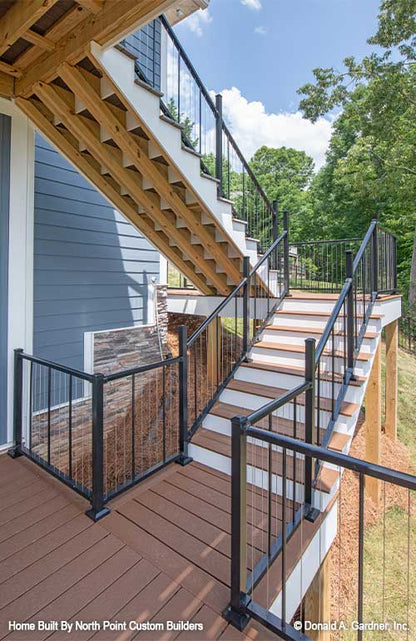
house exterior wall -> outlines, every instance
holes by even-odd
[[[10,157],[11,135],[11,117],[0,114],[0,443],[5,442],[7,438],[7,372],[8,312],[8,277],[9,271],[8,267],[9,253],[9,211],[10,189]]]
[[[36,134],[35,155],[35,221],[34,244],[34,355],[79,369],[84,369],[84,336],[86,332],[124,328],[150,322],[155,314],[150,308],[149,289],[153,282],[159,280],[159,254],[147,240],[56,151],[40,136]]]

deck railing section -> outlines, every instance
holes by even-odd
[[[96,521],[107,513],[106,503],[120,493],[174,460],[184,463],[187,459],[187,427],[186,344],[184,328],[179,328],[180,353],[178,357],[110,374],[90,374],[28,355],[18,349],[15,353],[14,412],[14,446],[10,453],[13,457],[24,454],[91,502],[91,509],[86,513]]]
[[[357,459],[256,426],[262,415],[261,411],[246,417],[236,417],[232,423],[232,511],[231,600],[225,616],[239,629],[243,629],[250,618],[254,618],[281,638],[296,641],[305,641],[310,638],[301,626],[292,627],[291,622],[301,594],[297,593],[298,600],[293,604],[293,586],[289,588],[288,577],[295,569],[293,559],[302,566],[304,561],[290,546],[303,544],[291,541],[301,517],[311,518],[311,506],[319,505],[316,528],[324,518],[332,522],[319,548],[297,572],[296,576],[309,575],[312,563],[318,569],[333,541],[329,533],[338,531],[338,549],[345,545],[354,551],[355,566],[344,569],[338,555],[333,554],[334,576],[338,573],[338,583],[331,586],[332,608],[350,629],[351,638],[362,641],[365,622],[374,620],[374,604],[383,617],[382,622],[397,621],[404,639],[410,637],[411,575],[414,558],[411,544],[414,528],[416,477]],[[348,475],[351,496],[356,496],[356,502],[345,517],[340,495],[333,501],[322,490],[299,484],[294,470],[299,467],[299,474],[310,475],[315,460],[320,460],[337,472],[336,487],[341,494],[343,477]],[[381,543],[377,551],[378,564],[374,564],[374,542],[367,545],[367,525],[374,517],[374,497],[378,492],[383,509],[380,517]],[[400,545],[395,534],[389,534],[389,523],[398,521],[404,534]],[[279,474],[274,472],[273,459],[281,459]],[[306,383],[297,390],[297,396],[309,389]],[[397,599],[392,598],[392,589],[400,600],[400,609]],[[257,474],[252,472],[256,460]],[[342,588],[350,583],[347,592]],[[353,628],[352,621],[360,624]]]

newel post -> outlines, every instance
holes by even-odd
[[[179,352],[179,437],[179,448],[180,456],[177,462],[183,467],[192,461],[188,454],[188,366],[187,328],[183,325],[178,328]]]
[[[13,402],[13,438],[14,444],[8,453],[13,459],[23,455],[21,449],[22,443],[22,413],[23,391],[23,358],[22,360],[23,349],[14,349],[14,379]]]
[[[86,513],[93,521],[98,521],[110,512],[109,508],[105,507],[104,492],[104,387],[104,374],[98,373],[93,375],[92,380],[92,459],[91,463],[92,467],[92,484],[91,507]]]
[[[237,416],[232,419],[231,468],[231,596],[230,605],[225,609],[224,617],[240,630],[244,629],[250,619],[245,608],[247,597],[246,591],[247,571],[247,506],[246,502],[247,486],[247,438],[244,432],[245,417]]]

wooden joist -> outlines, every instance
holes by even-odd
[[[55,4],[58,0],[26,0],[23,2],[17,2],[13,5],[10,8],[2,18],[0,24],[0,56],[4,53],[21,37],[25,34],[25,32]]]
[[[0,72],[2,72],[10,76],[17,78],[21,77],[22,73],[22,71],[13,66],[8,64],[1,61],[0,62]]]
[[[50,52],[55,49],[55,43],[49,39],[37,33],[31,29],[29,29],[22,35],[23,39],[32,44],[39,47],[44,50]]]
[[[85,13],[84,19],[66,32],[61,34],[59,39],[56,43],[56,49],[52,57],[48,52],[43,53],[37,60],[28,66],[22,78],[17,81],[16,88],[17,94],[25,97],[31,94],[34,86],[39,80],[48,81],[53,80],[58,74],[58,68],[65,62],[75,64],[84,57],[91,41],[95,41],[102,45],[109,45],[114,44],[123,38],[127,34],[145,24],[174,4],[175,0],[116,0],[112,0],[104,3],[102,10],[97,15],[84,9]],[[26,22],[25,27],[20,35],[32,25]],[[47,37],[52,39],[51,33],[47,32]],[[84,10],[79,5],[77,9]],[[42,0],[50,2],[54,0]]]
[[[46,116],[42,111],[42,103],[20,98],[16,98],[16,104],[28,117],[31,121],[49,140],[52,144],[56,146],[71,163],[80,170],[83,174],[100,192],[142,232],[162,253],[167,259],[176,264],[185,276],[190,280],[205,294],[212,294],[212,290],[206,285],[205,280],[198,275],[191,269],[189,264],[182,259],[178,250],[170,246],[168,237],[160,232],[156,232],[153,225],[138,214],[137,210],[126,197],[121,196],[120,191],[112,185],[110,180],[101,175],[99,166],[95,167],[87,160],[86,156],[73,146],[69,140],[70,134],[66,136],[64,131],[59,131]]]
[[[78,4],[90,12],[94,14],[98,14],[102,9],[104,4],[104,0],[77,0]]]

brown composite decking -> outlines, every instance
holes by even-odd
[[[173,464],[112,502],[110,515],[95,525],[84,513],[87,505],[84,500],[24,457],[14,460],[2,454],[0,464],[0,638],[29,641],[75,639],[93,641],[139,639],[195,641],[217,639],[233,641],[276,638],[271,633],[253,621],[242,634],[226,623],[221,614],[229,600],[230,512],[230,486],[228,477],[194,462],[184,468]],[[71,632],[8,632],[8,621],[75,620],[87,621],[100,620],[139,621],[191,620],[205,625],[203,632]],[[254,558],[259,556],[266,542],[265,529],[267,521],[259,494],[248,492],[254,508],[248,510],[250,522],[248,539],[253,541]],[[280,520],[278,504],[272,518]]]

